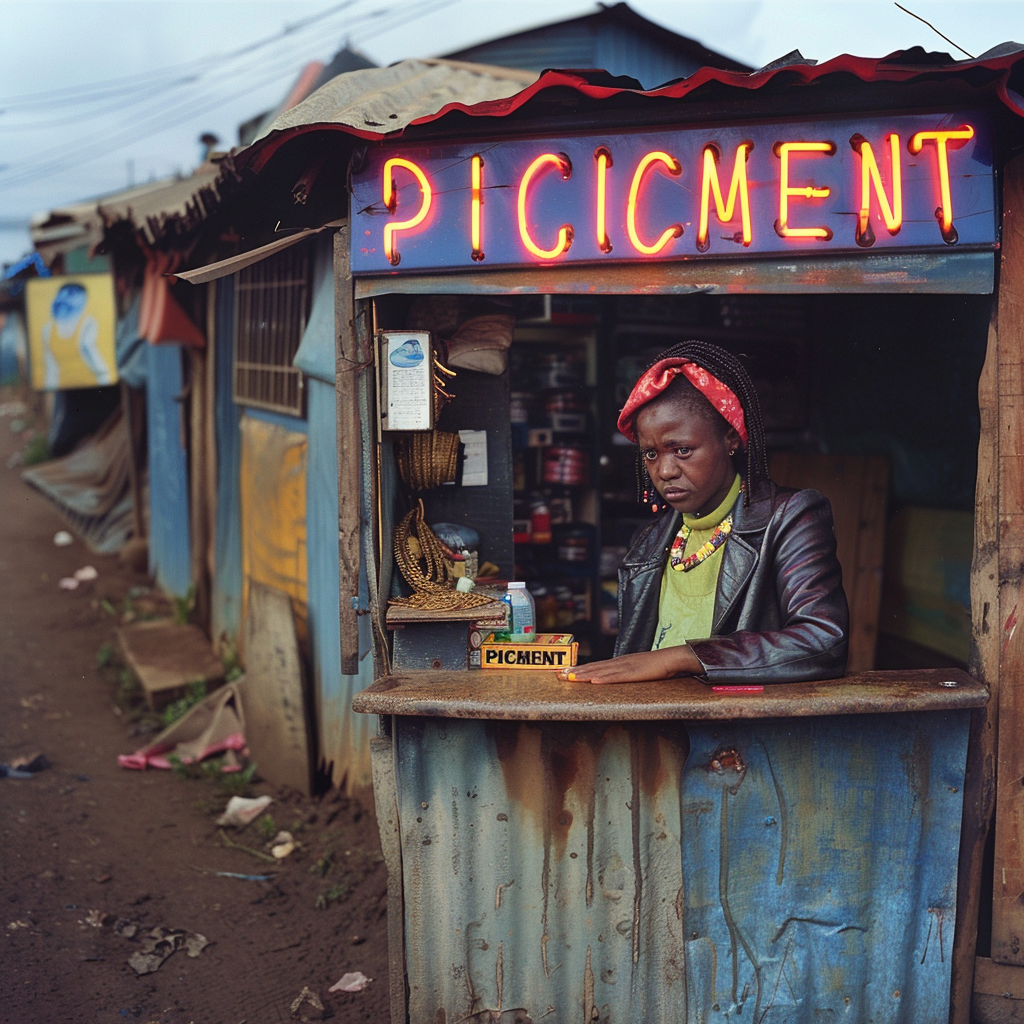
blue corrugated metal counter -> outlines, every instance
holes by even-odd
[[[947,1021],[959,842],[970,708],[986,703],[986,690],[963,673],[918,673],[766,688],[760,708],[751,695],[720,697],[696,681],[635,687],[571,687],[545,673],[414,673],[380,682],[356,698],[355,709],[389,714],[390,743],[377,744],[376,799],[398,814],[379,813],[383,831],[391,819],[400,845],[408,1015],[411,1024],[465,1021],[710,1022],[736,1019],[773,1024],[835,1020],[928,1024]],[[537,696],[559,690],[547,722]],[[643,720],[630,719],[631,693]],[[806,696],[816,684],[822,691],[817,704]]]

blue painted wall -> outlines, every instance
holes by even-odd
[[[188,467],[182,427],[182,404],[174,399],[181,395],[183,384],[182,351],[179,345],[148,345],[146,370],[150,521],[149,568],[163,590],[180,598],[187,595],[191,582]]]
[[[964,711],[701,722],[501,722],[398,716],[394,736],[410,1022],[498,1019],[512,1007],[526,1020],[694,1024],[947,1024],[969,713]]]
[[[215,643],[223,637],[237,648],[240,636],[242,600],[242,563],[240,475],[241,443],[239,430],[240,412],[232,397],[233,385],[234,278],[228,277],[217,281],[216,304],[216,332],[213,346],[214,368],[214,411],[216,442],[217,491],[214,548],[215,565],[212,584],[211,633]]]
[[[367,787],[370,783],[369,740],[375,722],[371,717],[351,712],[352,696],[373,682],[369,617],[359,616],[360,673],[353,675],[342,675],[339,628],[338,479],[336,432],[336,397],[334,385],[310,377],[307,382],[308,414],[307,523],[308,579],[308,606],[315,685],[315,701],[320,763],[336,785],[345,784],[349,792]],[[360,608],[368,607],[365,572],[360,573]]]
[[[641,32],[608,19],[594,17],[577,19],[486,42],[445,56],[454,59],[510,67],[539,72],[548,68],[567,69],[604,69],[614,75],[626,75],[639,80],[644,88],[654,88],[671,80],[692,75],[701,65],[701,61],[671,45],[671,35]]]

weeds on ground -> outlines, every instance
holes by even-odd
[[[270,814],[266,814],[256,820],[256,826],[258,831],[263,839],[268,842],[274,839],[279,831],[278,827],[273,818]]]
[[[331,904],[343,901],[350,892],[350,885],[346,882],[342,882],[321,893],[316,897],[314,905],[317,910],[326,910]]]
[[[331,870],[334,864],[335,853],[333,849],[327,849],[309,868],[310,873],[317,874],[324,878]]]
[[[113,701],[120,714],[129,722],[156,732],[161,726],[161,717],[150,709],[141,685],[130,668],[126,666],[116,645],[106,641],[96,651],[95,662],[98,671],[111,687]]]
[[[198,679],[187,684],[185,695],[167,705],[163,710],[161,715],[164,726],[168,727],[183,717],[194,706],[204,700],[207,694],[206,680]]]
[[[235,681],[244,675],[244,671],[241,666],[239,659],[238,652],[234,645],[225,640],[222,644],[221,653],[221,658],[224,669],[224,676],[225,682],[229,683]]]
[[[183,597],[176,597],[172,596],[173,610],[173,616],[176,624],[183,625],[188,624],[195,609],[196,601],[196,588],[194,584],[188,588],[187,594]]]
[[[44,433],[35,433],[28,441],[22,454],[22,465],[30,466],[47,461],[51,455],[47,438]]]

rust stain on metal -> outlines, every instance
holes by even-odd
[[[497,1004],[499,1015],[503,1004],[503,987],[504,983],[503,970],[503,941],[499,941],[496,963],[496,974]]]
[[[516,883],[514,879],[510,882],[504,883],[499,883],[496,889],[495,902],[495,911],[500,910],[503,890],[512,886]]]
[[[746,772],[746,764],[740,752],[734,747],[720,749],[715,752],[707,766],[707,770],[718,775],[724,775],[730,772],[741,775]]]
[[[943,934],[944,924],[945,908],[939,907],[930,907],[928,913],[933,917],[930,921],[924,949],[920,962],[923,966],[927,957],[929,947],[934,929],[939,948],[940,962],[945,963]]]
[[[587,948],[584,976],[584,1021],[589,1022],[597,1019],[598,1013],[595,1001],[595,991],[594,978],[591,961],[591,948],[589,944]]]
[[[1004,627],[1004,632],[1005,636],[1003,644],[1003,655],[1007,652],[1009,645],[1012,640],[1018,624],[1018,606],[1015,605],[1006,620]]]
[[[631,831],[634,878],[634,898],[631,936],[634,979],[639,960],[641,907],[643,890],[643,874],[640,853],[640,743],[637,733],[630,733],[630,744],[632,791],[630,808],[631,816]]]

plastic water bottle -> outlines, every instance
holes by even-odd
[[[533,597],[526,588],[525,582],[509,582],[506,599],[510,607],[510,642],[532,642],[536,637],[536,611]]]

